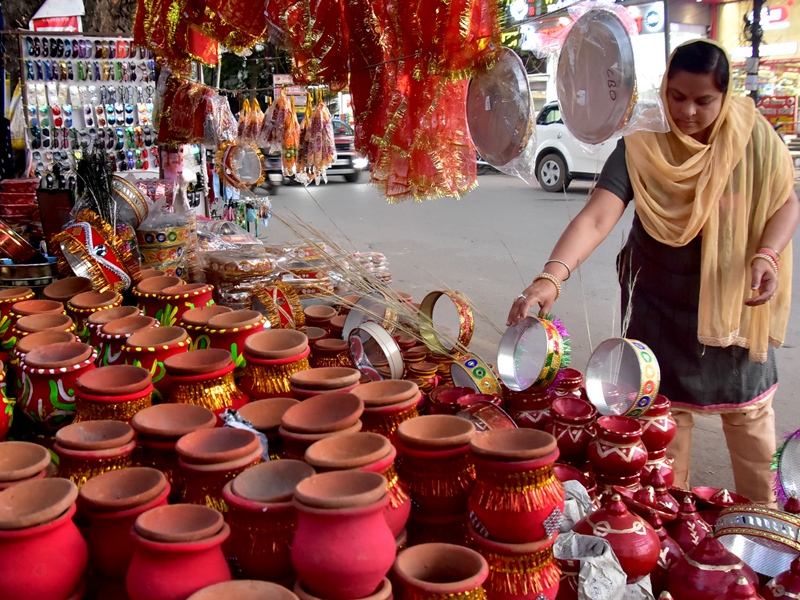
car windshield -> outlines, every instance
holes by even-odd
[[[562,123],[559,106],[556,104],[551,106],[545,106],[539,114],[536,121],[538,125],[547,125],[555,123]]]
[[[350,136],[354,135],[353,129],[347,124],[341,121],[335,120],[331,123],[333,124],[334,135]]]

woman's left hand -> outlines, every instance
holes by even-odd
[[[779,278],[768,261],[761,259],[755,259],[751,267],[751,289],[753,293],[758,294],[744,301],[747,306],[758,306],[769,302],[777,290],[778,286]]]

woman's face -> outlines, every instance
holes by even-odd
[[[711,126],[720,113],[725,95],[717,88],[712,74],[697,74],[679,70],[668,80],[666,93],[669,112],[678,128],[685,134],[690,136],[699,141],[706,142]]]

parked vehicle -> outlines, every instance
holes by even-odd
[[[558,103],[552,101],[543,107],[536,119],[537,145],[535,164],[535,173],[542,188],[549,192],[558,192],[567,189],[572,180],[581,179],[590,180],[595,179],[602,169],[607,159],[616,146],[618,138],[613,138],[599,145],[597,149],[591,151],[583,145],[571,134],[562,120]]]

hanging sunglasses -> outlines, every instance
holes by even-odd
[[[47,39],[43,39],[45,40],[42,40],[41,52],[41,56],[44,57],[49,57],[49,44]],[[37,41],[38,43],[38,39],[37,37]]]
[[[37,149],[41,147],[41,129],[37,126],[31,126],[30,129],[32,139],[31,146],[33,149]]]
[[[50,61],[44,61],[45,76],[44,78],[48,81],[52,80],[51,79],[51,65]]]
[[[55,57],[59,56],[57,52],[58,45],[58,41],[54,38],[51,38],[49,42],[50,44],[50,55],[51,57]],[[62,49],[63,52],[63,47]],[[62,45],[63,46],[63,42]]]
[[[115,145],[115,149],[121,150],[125,147],[124,131],[122,128],[118,128],[114,131],[117,137],[117,140]]]
[[[109,104],[105,106],[106,110],[108,123],[109,125],[113,125],[116,123],[116,119],[115,115],[114,106],[110,104]]]
[[[41,129],[42,141],[42,148],[48,148],[51,146],[50,131],[46,126]]]
[[[27,80],[31,80],[35,78],[33,61],[29,60],[25,61],[27,76]]]
[[[94,119],[92,107],[88,105],[84,105],[84,119],[86,127],[90,127],[94,126]]]
[[[30,36],[26,36],[25,40],[27,48],[27,55],[30,56],[35,56],[34,51],[34,45],[33,40]]]
[[[55,41],[56,47],[56,51],[54,55],[58,57],[63,57],[64,55],[64,43],[62,39],[59,39]]]
[[[63,56],[66,58],[70,58],[72,53],[72,45],[70,40],[68,39],[64,39],[63,42],[64,48],[63,52]]]
[[[63,136],[63,146],[66,150],[70,148],[69,133],[69,129],[64,129],[62,130]]]
[[[73,126],[72,111],[72,105],[63,105],[62,108],[65,116],[64,121],[65,119],[65,127],[70,128]]]
[[[63,119],[61,115],[62,111],[60,106],[57,105],[52,107],[52,110],[54,118],[54,127],[62,127],[63,123]]]
[[[96,106],[97,121],[99,127],[105,127],[106,125],[105,110],[103,106]]]
[[[125,123],[129,125],[134,124],[134,107],[130,104],[126,104],[124,108],[125,112]]]
[[[71,58],[76,59],[80,57],[80,41],[77,40],[73,40],[72,45],[72,51]]]

